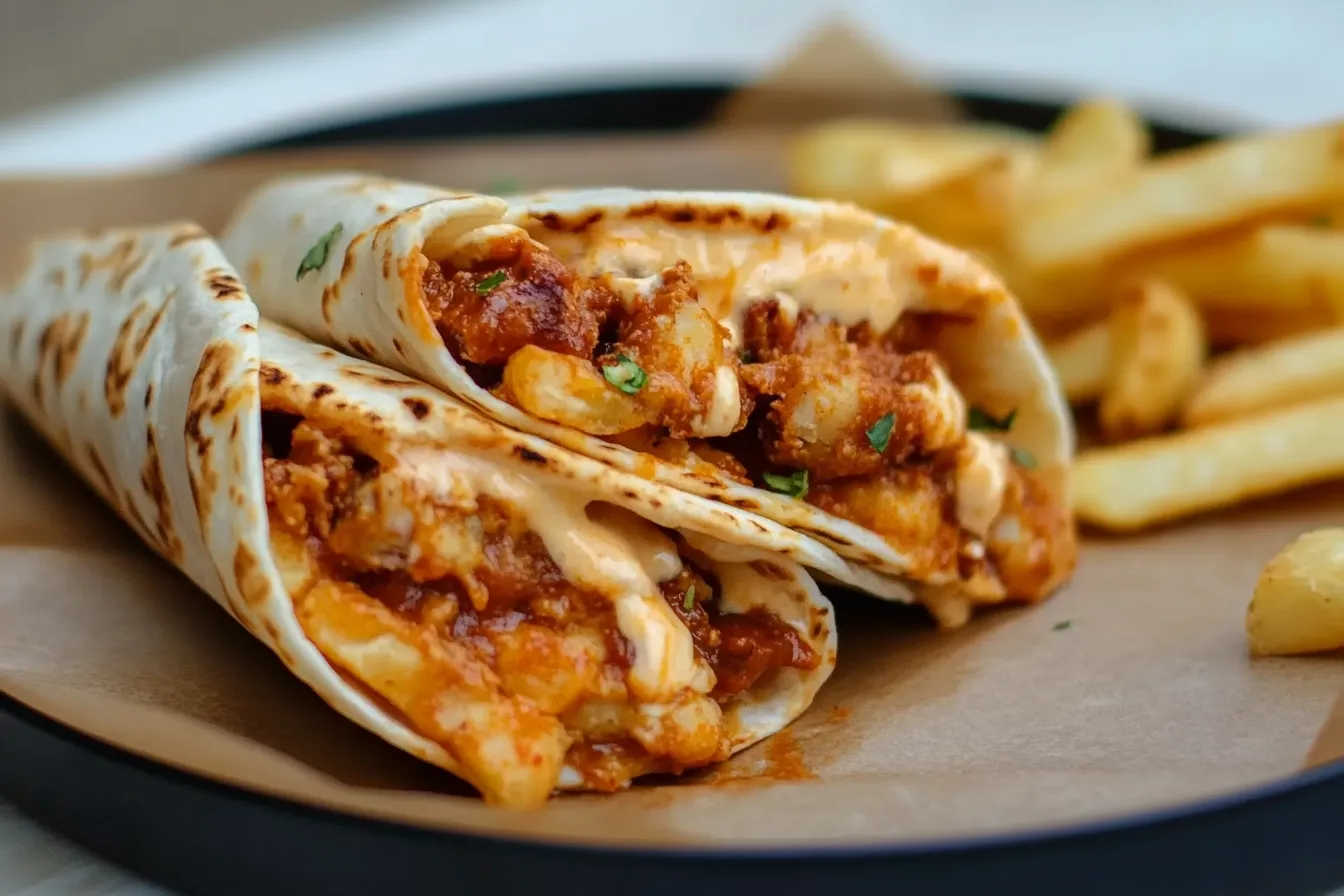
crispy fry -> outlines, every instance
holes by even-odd
[[[923,192],[970,171],[995,158],[1034,150],[1036,137],[1007,128],[981,127],[929,127],[870,120],[844,119],[826,123],[803,134],[789,148],[787,164],[793,191],[801,194],[854,201],[864,205]]]
[[[1025,192],[1025,201],[1043,205],[1068,199],[1105,186],[1107,182],[1134,169],[1149,154],[1150,138],[1146,125],[1134,111],[1121,103],[1104,99],[1098,99],[1076,105],[1062,116],[1052,129],[1042,148],[1039,169]]]
[[[1111,360],[1111,330],[1109,321],[1104,320],[1077,330],[1048,346],[1050,359],[1058,375],[1066,398],[1074,405],[1089,403],[1100,397],[1107,383]]]
[[[1207,354],[1207,339],[1199,312],[1180,291],[1161,281],[1147,280],[1126,291],[1118,300],[1109,321],[1110,341],[1110,364],[1097,415],[1103,435],[1112,442],[1162,432],[1175,417],[1197,381]]]
[[[1161,277],[1184,289],[1202,308],[1236,311],[1258,311],[1290,314],[1319,313],[1325,318],[1344,321],[1344,231],[1304,225],[1269,225],[1250,231],[1179,246],[1133,261],[1133,266],[1149,276]]]
[[[523,409],[534,416],[569,426],[594,435],[612,435],[635,429],[648,423],[650,414],[632,398],[612,387],[588,360],[553,352],[533,346],[525,346],[512,355],[503,371],[503,385]]]
[[[1305,212],[1338,204],[1344,197],[1344,125],[1335,124],[1298,131],[1251,136],[1166,156],[1108,184],[1105,189],[1080,196],[1077,201],[1051,204],[1023,217],[1013,232],[1012,244],[1020,262],[1030,268],[1048,269],[1091,264],[1157,243],[1212,232],[1280,213]]]
[[[1259,655],[1287,655],[1320,652],[1344,648],[1344,529],[1327,528],[1304,533],[1284,548],[1263,568],[1247,612],[1245,624],[1251,651]]]
[[[1203,314],[1212,346],[1220,348],[1259,345],[1333,327],[1338,323],[1331,318],[1315,312],[1298,313],[1267,311],[1263,312],[1245,311],[1229,311],[1222,309],[1205,309]]]
[[[1182,414],[1182,424],[1192,428],[1330,396],[1344,395],[1344,329],[1332,329],[1295,337],[1252,349],[1243,349],[1218,360],[1211,365],[1203,381],[1189,400]]]
[[[1333,398],[1234,422],[1081,453],[1074,464],[1075,510],[1080,520],[1114,531],[1131,531],[1325,480],[1344,477],[1344,399]]]

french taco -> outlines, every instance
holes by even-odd
[[[55,238],[34,244],[19,281],[0,298],[0,384],[35,428],[152,549],[188,576],[333,708],[382,739],[467,781],[495,805],[535,806],[559,789],[614,790],[641,775],[704,767],[778,731],[805,709],[834,666],[836,643],[831,607],[802,568],[720,506],[502,425],[438,390],[379,366],[341,354],[264,320],[217,244],[198,226],[186,224]]]
[[[1075,434],[1059,387],[1035,334],[1000,280],[970,256],[851,205],[758,194],[577,190],[503,199],[351,174],[287,178],[262,186],[239,206],[224,238],[226,252],[243,269],[264,312],[318,340],[387,364],[460,397],[507,424],[686,492],[745,510],[805,534],[845,562],[818,572],[886,598],[921,601],[946,627],[963,624],[977,604],[1041,601],[1070,577],[1077,555],[1068,479]]]

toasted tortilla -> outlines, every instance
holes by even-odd
[[[236,212],[223,242],[231,258],[244,270],[264,312],[323,342],[381,361],[470,402],[500,421],[626,470],[804,533],[843,563],[823,566],[803,560],[823,575],[886,598],[966,604],[954,575],[914,575],[910,554],[873,531],[799,500],[707,471],[665,462],[587,433],[533,416],[480,387],[446,347],[425,304],[421,280],[430,261],[463,241],[520,227],[580,274],[630,280],[649,277],[680,260],[690,262],[701,303],[737,337],[744,308],[778,294],[849,326],[865,322],[881,334],[907,312],[944,316],[948,324],[930,330],[928,344],[967,403],[1015,422],[1002,439],[1013,452],[1034,458],[1034,476],[1063,515],[1070,506],[1069,467],[1075,444],[1072,424],[1059,384],[1031,327],[999,279],[968,255],[852,205],[758,194],[577,190],[503,199],[339,173],[277,181],[259,188]],[[1071,521],[1059,547],[1061,574],[1045,590],[1053,590],[1071,569],[1076,548]],[[962,608],[936,614],[948,625],[966,619]],[[323,244],[324,263],[298,272]]]
[[[719,585],[712,599],[719,614],[766,612],[788,626],[818,659],[813,668],[784,668],[723,702],[724,756],[776,732],[805,709],[834,666],[836,645],[831,607],[801,567],[771,549],[765,531],[743,532],[740,520],[721,507],[501,425],[447,395],[390,370],[340,354],[264,321],[218,245],[196,224],[183,224],[57,238],[35,244],[18,282],[0,300],[0,329],[8,350],[0,355],[0,381],[16,406],[73,468],[157,553],[180,570],[275,654],[289,670],[343,715],[393,745],[466,779],[496,803],[527,806],[548,793],[519,763],[470,763],[360,681],[365,661],[387,670],[400,654],[383,636],[344,645],[295,611],[327,580],[312,572],[313,558],[276,549],[285,544],[268,518],[263,413],[294,415],[382,463],[424,468],[466,503],[490,497],[520,513],[519,524],[540,538],[563,574],[620,601],[615,618],[633,653],[628,676],[631,692],[646,691],[632,706],[678,693],[677,673],[701,674],[688,631],[657,593],[640,584],[647,565],[624,529],[651,524],[685,539],[697,562]],[[567,760],[552,784],[561,789],[590,787]],[[605,523],[588,512],[594,501],[628,515],[629,526]],[[514,732],[490,731],[504,739],[485,746],[526,756]],[[568,561],[564,551],[589,556],[588,567]]]

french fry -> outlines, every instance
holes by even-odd
[[[1319,314],[1325,319],[1344,320],[1344,231],[1315,226],[1291,225],[1269,225],[1247,232],[1194,242],[1190,245],[1174,247],[1131,262],[1131,267],[1148,276],[1161,277],[1183,289],[1203,308],[1232,312],[1257,311],[1291,314]]]
[[[1109,319],[1110,341],[1110,364],[1098,411],[1098,422],[1106,440],[1116,441],[1154,434],[1166,428],[1176,417],[1198,379],[1207,355],[1207,341],[1200,313],[1180,291],[1161,281],[1147,280],[1126,290],[1119,298]]]
[[[1305,533],[1283,548],[1262,570],[1246,615],[1245,625],[1251,652],[1258,655],[1289,655],[1322,652],[1344,648],[1344,529],[1326,528]]]
[[[1333,124],[1309,129],[1234,139],[1166,156],[1108,184],[1102,191],[1083,193],[1076,202],[1052,203],[1021,219],[1013,231],[1012,246],[1022,265],[1043,270],[1090,264],[1158,243],[1216,231],[1281,213],[1308,212],[1338,204],[1344,199],[1344,125]]]
[[[1047,347],[1049,356],[1067,399],[1073,405],[1086,404],[1099,398],[1105,388],[1110,369],[1111,333],[1109,321],[1103,320],[1075,331]]]
[[[1075,512],[1080,520],[1111,531],[1133,531],[1259,497],[1285,492],[1297,487],[1344,476],[1344,398],[1332,398],[1233,422],[1080,453],[1074,464]]]
[[[916,195],[962,175],[994,159],[1036,151],[1037,138],[1009,128],[919,126],[872,120],[840,119],[809,130],[789,146],[786,162],[792,190],[799,194],[853,201],[869,207],[896,197]]]
[[[1100,189],[1110,180],[1133,170],[1149,154],[1150,138],[1146,125],[1133,110],[1120,103],[1103,98],[1079,104],[1070,109],[1053,127],[1042,147],[1038,169],[1030,184],[1024,191],[1024,203],[1043,205],[1068,199],[1089,191]]]
[[[1011,222],[1019,190],[1030,180],[1031,156],[1001,154],[991,156],[962,172],[922,191],[903,195],[889,195],[872,200],[874,210],[917,227],[934,237],[965,248],[993,249],[1001,243],[1005,229]]]
[[[1334,327],[1338,322],[1326,314],[1311,312],[1245,311],[1230,311],[1223,309],[1204,309],[1204,318],[1211,345],[1217,348],[1260,345]]]
[[[1219,359],[1211,365],[1198,389],[1190,396],[1182,415],[1183,426],[1197,427],[1330,396],[1344,396],[1344,329],[1337,328],[1291,338],[1251,349],[1243,349]]]

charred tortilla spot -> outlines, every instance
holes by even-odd
[[[245,542],[239,542],[236,547],[233,562],[233,569],[238,588],[246,604],[255,610],[264,605],[269,598],[269,588],[257,557]]]
[[[260,378],[263,384],[274,386],[278,385],[284,382],[286,378],[286,374],[280,369],[270,364],[262,363],[260,370]]]
[[[372,347],[367,343],[357,337],[351,337],[349,341],[350,347],[358,354],[365,358],[371,358],[374,353]]]
[[[78,314],[74,325],[64,327],[63,338],[57,347],[55,355],[55,375],[57,386],[62,385],[75,365],[90,323],[90,312],[83,311]]]
[[[638,498],[638,494],[633,490],[629,489],[626,489],[622,491],[623,496],[630,500],[634,500]]]
[[[403,398],[403,403],[418,420],[423,420],[430,412],[430,405],[426,400],[416,397]]]
[[[394,337],[392,340],[395,352],[400,356],[405,357],[405,350],[400,340]],[[400,309],[398,309],[398,313],[401,314]]]
[[[393,255],[390,247],[383,252],[381,263],[381,271],[384,279],[390,279],[392,274],[393,266]]]
[[[215,299],[219,301],[231,301],[245,298],[246,294],[241,283],[234,275],[219,269],[214,269],[208,273],[207,285],[211,290]]]
[[[754,561],[750,564],[753,570],[763,577],[771,581],[778,582],[789,581],[790,575],[788,571],[778,565],[767,561],[759,560]]]
[[[231,424],[229,436],[230,443],[236,443],[239,437],[241,418],[235,417]]]
[[[311,395],[315,400],[319,400],[326,396],[331,394],[335,391],[334,387],[329,384],[322,383],[315,386]]]
[[[170,556],[176,557],[180,552],[180,544],[174,534],[171,504],[169,498],[154,430],[146,428],[146,459],[141,471],[140,480],[142,487],[153,503],[156,517],[154,529],[158,538],[158,542]]]
[[[605,211],[598,209],[584,214],[571,217],[565,216],[555,212],[544,213],[537,218],[543,227],[552,231],[582,234],[603,219]]]
[[[146,386],[144,397],[144,406],[147,411],[151,406],[153,401],[154,389],[154,384],[151,380]]]
[[[318,352],[319,357],[326,359],[331,359],[336,357],[336,353],[328,349],[323,349]]]
[[[125,410],[125,391],[144,352],[156,328],[162,320],[172,296],[169,295],[139,333],[135,332],[137,325],[150,306],[144,303],[137,304],[127,316],[120,327],[109,355],[104,381],[104,393],[110,412],[115,419]]]
[[[355,263],[354,251],[363,234],[358,234],[348,244],[343,258],[342,265],[338,280],[343,281],[347,279],[353,272],[353,268]]]
[[[814,640],[818,640],[822,638],[826,631],[824,625],[818,620],[813,622],[810,632],[811,636]]]
[[[780,228],[787,226],[788,220],[784,215],[778,212],[771,212],[760,225],[760,229],[764,232],[768,233]]]
[[[630,208],[626,214],[629,218],[657,218],[675,225],[698,224],[711,227],[722,227],[728,224],[766,233],[789,226],[790,219],[781,212],[773,211],[759,218],[751,219],[740,208],[731,205],[706,207],[692,203],[667,203],[655,201]]]
[[[516,446],[513,450],[514,454],[520,459],[526,462],[535,464],[544,465],[548,464],[547,457],[524,446]]]
[[[169,245],[172,248],[177,248],[187,243],[208,238],[206,231],[198,225],[194,224],[186,224],[178,229],[170,238]]]
[[[335,303],[337,299],[335,284],[324,286],[321,297],[321,312],[324,320],[329,324],[332,322],[332,316],[331,305]]]
[[[941,270],[937,264],[933,263],[925,263],[917,266],[915,270],[915,276],[917,281],[926,288],[930,288],[934,286],[939,282],[941,275]]]
[[[752,498],[738,497],[730,497],[726,496],[722,499],[728,503],[740,509],[752,511],[759,509],[759,503]]]

